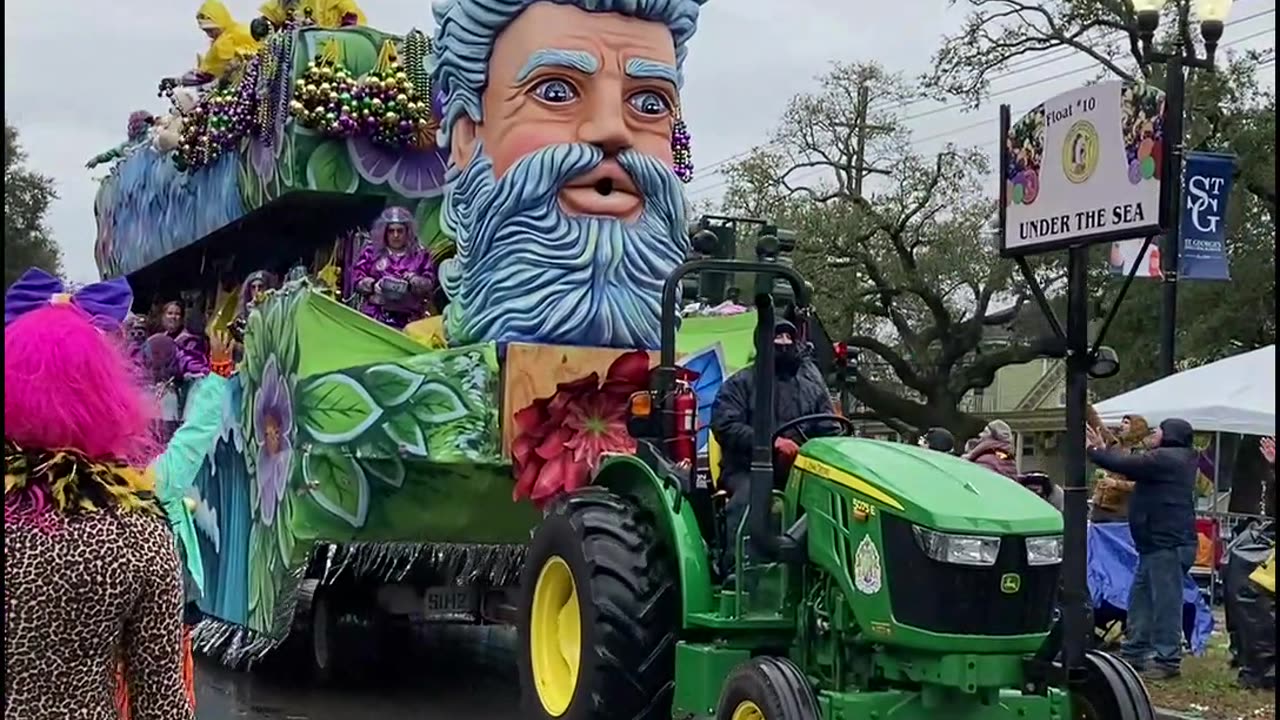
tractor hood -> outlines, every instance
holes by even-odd
[[[1062,515],[1054,507],[1014,481],[961,458],[911,445],[856,438],[816,438],[804,445],[796,467],[853,490],[862,499],[928,528],[959,533],[1007,535],[1027,535],[1061,533],[1063,528]]]

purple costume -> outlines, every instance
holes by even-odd
[[[184,329],[174,338],[177,349],[178,363],[181,377],[185,379],[200,378],[210,373],[210,360],[206,344],[202,338]]]
[[[181,403],[179,389],[182,378],[183,353],[173,338],[164,333],[157,333],[146,340],[142,347],[142,358],[148,375],[147,379],[153,388],[160,412],[156,420],[156,431],[158,439],[166,444],[181,423]]]
[[[354,288],[361,301],[359,310],[368,316],[393,327],[401,328],[427,315],[427,304],[436,285],[436,268],[430,252],[422,246],[417,236],[415,219],[408,210],[400,207],[391,207],[384,211],[371,230],[369,241],[362,250],[353,267]],[[400,250],[394,250],[386,244],[387,229],[395,224],[402,227],[406,243]]]

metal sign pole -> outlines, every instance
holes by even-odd
[[[1068,252],[1068,293],[1066,328],[1066,429],[1064,505],[1063,623],[1065,634],[1063,652],[1064,665],[1069,669],[1083,666],[1086,649],[1085,639],[1092,633],[1089,619],[1087,569],[1087,499],[1085,437],[1088,374],[1091,362],[1088,341],[1088,292],[1087,281],[1088,247],[1073,247]]]

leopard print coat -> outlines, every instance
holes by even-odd
[[[39,523],[10,523],[6,517],[4,545],[5,652],[5,720],[116,720],[117,669],[122,659],[126,670],[132,720],[192,720],[193,711],[183,684],[181,568],[171,530],[163,516],[116,507],[101,507],[92,512],[43,514]],[[6,462],[6,504],[12,467]]]

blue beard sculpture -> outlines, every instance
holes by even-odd
[[[501,179],[495,177],[492,162],[480,145],[466,168],[455,175],[444,199],[442,226],[456,241],[456,257],[441,263],[440,281],[451,301],[445,312],[446,331],[452,344],[513,341],[653,350],[659,348],[661,293],[664,281],[687,256],[686,205],[680,181],[671,169],[657,159],[629,150],[616,158],[645,199],[642,214],[634,223],[610,217],[570,216],[562,210],[557,196],[567,182],[598,167],[605,153],[593,145],[554,145],[522,157]]]

